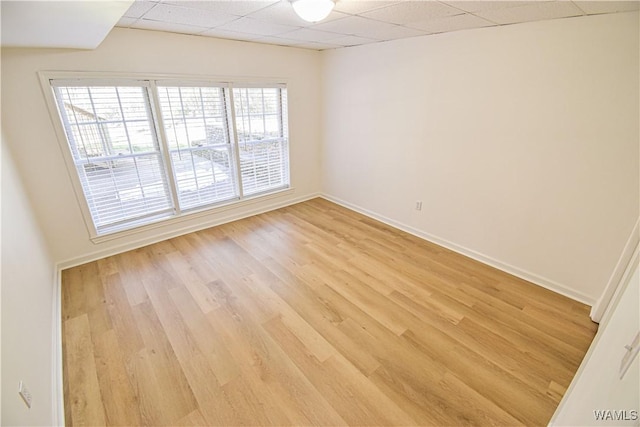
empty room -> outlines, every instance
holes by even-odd
[[[640,402],[640,225],[640,1],[505,1],[245,0],[1,1],[1,425],[297,426],[638,425]]]

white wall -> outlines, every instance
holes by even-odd
[[[623,346],[631,344],[636,334],[640,332],[640,274],[637,255],[634,264],[630,269],[628,281],[621,284],[621,291],[601,324],[597,334],[574,379],[550,423],[553,426],[604,426],[608,425],[625,426],[639,426],[640,408],[640,359],[636,357],[623,378],[619,378],[619,369],[622,358],[627,352]],[[597,420],[593,411],[597,410],[604,411],[617,411],[618,414],[604,415],[622,418]]]
[[[2,106],[3,122],[18,168],[23,173],[25,190],[34,202],[34,211],[49,244],[55,261],[67,265],[105,255],[176,233],[181,229],[198,228],[229,218],[235,218],[276,205],[284,205],[320,192],[319,152],[320,136],[320,53],[315,51],[157,32],[116,28],[96,50],[2,49]],[[75,197],[36,73],[41,70],[181,74],[199,75],[211,77],[230,77],[282,78],[289,83],[289,104],[291,178],[295,193],[237,208],[130,236],[98,244],[91,243]]]
[[[600,296],[639,214],[639,159],[638,13],[628,13],[565,19],[420,37],[326,52],[323,56],[323,191],[335,200],[375,215],[387,221],[583,301],[591,304]],[[424,201],[422,211],[413,210],[416,199]]]
[[[2,132],[2,208],[1,215],[2,245],[1,303],[2,369],[2,425],[53,425],[57,422],[54,413],[53,378],[52,370],[54,363],[53,351],[54,329],[53,315],[55,279],[54,264],[33,214],[7,145],[7,136]],[[31,409],[27,409],[18,394],[18,384],[22,379],[32,392],[33,404]]]

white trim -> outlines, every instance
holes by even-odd
[[[154,141],[157,145],[164,160],[162,165],[165,173],[165,177],[171,194],[172,209],[174,216],[180,216],[182,213],[179,201],[179,194],[177,188],[176,176],[173,163],[171,157],[171,151],[167,144],[163,144],[159,141],[168,141],[160,105],[159,94],[156,81],[150,81],[150,86],[146,93],[150,109],[149,113],[153,121],[151,128],[153,132]],[[150,92],[154,92],[153,96]]]
[[[587,364],[599,342],[605,328],[603,327],[609,320],[613,314],[613,308],[616,307],[622,295],[631,281],[631,277],[634,273],[640,260],[640,246],[636,246],[633,251],[630,259],[625,268],[620,281],[621,286],[617,286],[617,290],[605,312],[597,332],[578,369],[557,408],[548,424],[550,426],[555,425],[555,420],[561,412],[580,379]]]
[[[231,82],[243,84],[254,84],[258,81],[268,85],[287,85],[290,79],[285,77],[263,76],[256,75],[249,76],[227,75],[178,74],[156,73],[111,72],[81,71],[67,71],[43,70],[38,72],[38,75],[43,76],[47,79],[64,80],[86,79],[103,80],[125,79],[130,80],[143,80],[195,82],[199,82],[208,85],[216,85],[222,83],[227,84]]]
[[[150,222],[144,225],[110,233],[91,238],[90,240],[95,244],[118,239],[124,237],[133,235],[150,230],[167,226],[195,219],[201,217],[212,215],[229,210],[241,207],[261,201],[284,196],[291,193],[295,193],[293,186],[285,189],[273,191],[268,193],[262,193],[255,196],[250,196],[244,199],[234,198],[214,205],[210,205],[190,211],[184,212],[179,216],[163,217],[154,222]]]
[[[47,107],[48,112],[56,137],[57,143],[66,166],[66,172],[73,189],[74,195],[82,214],[82,218],[89,236],[90,237],[97,235],[97,231],[91,218],[90,210],[79,179],[75,170],[75,163],[70,150],[66,147],[67,141],[65,131],[62,123],[59,117],[60,113],[58,107],[50,81],[54,76],[47,73],[38,72],[41,88]]]
[[[613,295],[611,297],[610,302],[604,311],[600,325],[601,326],[605,326],[613,314],[614,309],[617,305],[628,284],[632,275],[640,262],[640,242],[638,242],[635,247],[629,260],[625,267],[621,277]]]
[[[84,78],[65,78],[59,79],[49,78],[49,85],[54,88],[57,87],[75,87],[98,86],[134,87],[149,87],[149,79],[130,79]]]
[[[52,364],[52,402],[53,420],[56,426],[65,426],[64,399],[63,372],[62,333],[62,314],[61,307],[62,303],[61,286],[61,270],[56,266],[54,269],[54,277],[53,320],[53,325]]]
[[[422,231],[369,210],[345,201],[336,197],[323,193],[320,197],[355,211],[413,235],[456,252],[515,276],[585,304],[590,305],[594,302],[592,298],[582,293],[549,279],[500,261],[476,251],[459,245],[434,235]]]
[[[150,79],[150,81],[154,83],[152,86],[159,87],[183,87],[190,88],[195,86],[200,87],[211,87],[225,89],[229,87],[229,83],[227,82],[202,81],[194,80],[184,80],[162,79]]]
[[[228,113],[225,117],[228,122],[230,120],[231,124],[227,123],[227,128],[230,133],[229,138],[232,146],[231,149],[233,153],[233,161],[234,167],[233,167],[236,177],[236,188],[240,197],[244,197],[244,190],[243,186],[239,146],[238,141],[238,137],[236,117],[236,112],[233,88],[229,87],[226,93],[227,96],[225,100],[225,108],[228,108]]]
[[[590,318],[595,322],[599,324],[609,306],[616,291],[620,286],[622,282],[622,278],[627,268],[640,241],[640,218],[638,218],[630,235],[624,247],[616,265],[611,275],[603,292],[597,302],[593,305],[590,314]]]
[[[289,199],[276,201],[270,204],[260,206],[241,213],[233,213],[225,216],[203,221],[195,225],[187,226],[157,234],[151,237],[140,239],[106,249],[89,253],[85,255],[58,262],[56,266],[57,270],[62,270],[142,247],[182,235],[249,217],[281,208],[306,201],[320,196],[319,192],[309,194]],[[228,206],[223,210],[229,210],[241,207],[259,201],[263,201],[273,195],[247,200],[243,203],[237,203]],[[155,227],[164,227],[168,225],[168,221],[165,221],[160,224],[156,224]],[[209,211],[196,216],[201,216],[210,215],[213,213]],[[180,217],[183,222],[187,217]],[[195,218],[193,215],[187,219]],[[276,194],[281,196],[282,192]]]

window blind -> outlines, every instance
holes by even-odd
[[[234,88],[233,93],[243,193],[248,195],[289,186],[288,147],[288,132],[287,121],[282,118],[287,118],[287,93],[285,88],[264,88],[249,87],[245,88]]]
[[[198,83],[142,80],[78,80],[50,80],[75,170],[96,235],[106,234],[134,227],[194,210],[255,196],[289,187],[287,91],[285,86],[259,86],[235,87],[228,83]]]
[[[235,163],[231,143],[228,116],[228,92],[222,87],[158,87],[158,92],[165,133],[170,155],[181,209],[189,209],[239,197],[235,181]]]
[[[152,124],[147,89],[143,86],[54,86],[55,93],[70,149],[93,222],[98,232],[117,229],[129,223],[151,218],[161,218],[172,214],[173,206],[162,163],[162,157]]]

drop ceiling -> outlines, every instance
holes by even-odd
[[[322,22],[313,24],[305,22],[295,14],[289,0],[238,0],[224,1],[136,0],[117,23],[118,27],[144,29],[297,47],[320,50],[348,47],[404,38],[475,28],[515,24],[527,22],[608,13],[624,12],[639,9],[640,1],[470,1],[438,1],[432,0],[412,1],[338,0],[332,13]]]

